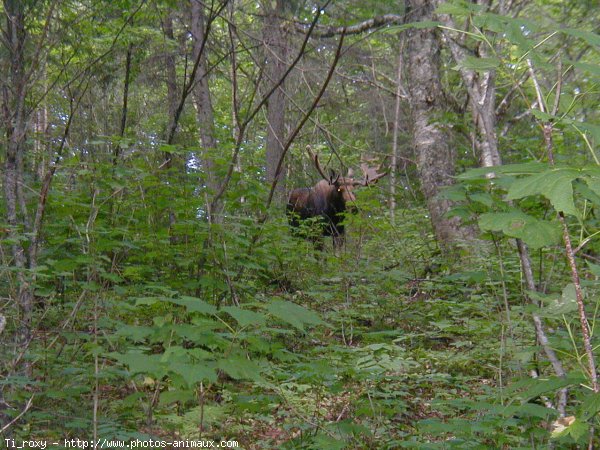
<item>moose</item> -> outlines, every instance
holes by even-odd
[[[355,180],[353,176],[353,170],[349,169],[348,173],[344,178],[331,169],[328,177],[320,164],[318,155],[312,152],[311,146],[307,146],[307,151],[317,170],[323,179],[311,188],[297,188],[292,190],[288,198],[287,211],[290,225],[296,228],[300,226],[301,221],[311,218],[319,219],[322,236],[332,236],[334,249],[338,249],[344,244],[344,226],[342,222],[346,211],[356,212],[356,207],[352,204],[356,199],[353,190],[356,186],[368,186],[375,183],[388,173],[379,173],[379,167],[371,167],[366,163],[361,163],[361,170],[363,174],[363,180]],[[321,250],[323,246],[322,239],[315,239],[317,248]]]

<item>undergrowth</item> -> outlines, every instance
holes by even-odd
[[[37,332],[30,350],[34,378],[12,377],[11,401],[24,401],[35,392],[35,407],[28,415],[28,425],[19,428],[14,436],[74,437],[87,434],[96,419],[99,436],[112,439],[236,439],[242,448],[525,448],[531,439],[548,443],[548,426],[557,414],[540,400],[545,391],[529,396],[514,386],[534,368],[545,374],[545,365],[536,359],[535,337],[520,297],[519,265],[508,245],[501,260],[492,242],[480,241],[478,249],[464,248],[460,259],[441,255],[433,244],[425,210],[399,210],[393,227],[387,217],[377,216],[366,199],[362,213],[348,219],[351,232],[343,249],[336,254],[328,242],[323,253],[316,251],[312,243],[292,236],[283,220],[272,220],[259,229],[252,220],[212,229],[211,235],[192,221],[177,231],[186,238],[174,241],[167,236],[141,241],[134,238],[135,231],[122,229],[118,270],[111,270],[102,242],[115,236],[97,228],[93,247],[60,261],[48,254],[39,293],[54,292],[38,310]],[[97,416],[93,415],[94,400],[98,405]]]

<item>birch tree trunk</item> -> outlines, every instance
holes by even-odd
[[[471,111],[476,132],[474,144],[479,153],[481,166],[486,167],[501,165],[501,160],[497,143],[495,102],[496,88],[495,83],[496,75],[495,70],[489,70],[477,72],[471,69],[466,69],[463,63],[469,55],[467,50],[445,30],[444,34],[453,58],[460,68],[460,74],[468,91],[469,105]],[[448,27],[456,29],[453,20],[447,15],[441,15],[437,18]],[[479,46],[477,57],[484,58],[488,56],[488,49],[484,46]]]
[[[488,48],[484,46],[479,47],[476,55],[470,54],[466,48],[445,30],[445,38],[454,60],[460,68],[460,74],[467,89],[473,124],[476,130],[475,146],[480,156],[480,166],[489,167],[502,165],[502,159],[498,147],[496,128],[496,89],[495,85],[496,71],[490,70],[477,72],[466,68],[464,63],[469,55],[482,58],[488,57]],[[566,372],[561,361],[549,342],[542,317],[534,312],[532,316],[537,339],[545,355],[551,364],[557,376],[565,378]],[[525,283],[529,291],[535,292],[539,290],[535,282],[530,253],[526,243],[516,238],[516,242]],[[556,407],[560,415],[564,418],[568,392],[566,388],[561,388],[557,396]],[[451,17],[446,15],[441,15],[437,18],[449,28],[457,29]],[[502,12],[506,13],[505,5],[501,3],[500,8]]]
[[[407,87],[409,95],[413,145],[417,156],[417,167],[422,191],[426,198],[430,216],[437,240],[444,249],[449,245],[472,237],[472,231],[467,228],[461,228],[458,218],[447,218],[446,214],[453,205],[449,200],[439,198],[438,195],[443,188],[452,184],[455,171],[455,154],[443,129],[436,116],[444,110],[444,98],[440,81],[439,63],[440,51],[436,30],[430,28],[414,29],[407,31],[406,61],[408,78]],[[407,0],[408,22],[415,22],[433,20],[434,0]]]

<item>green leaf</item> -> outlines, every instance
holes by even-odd
[[[254,362],[242,357],[233,357],[221,360],[217,362],[217,367],[227,373],[231,377],[237,380],[242,380],[244,379],[256,381],[263,381],[263,380],[260,374],[260,367]]]
[[[252,325],[264,325],[266,322],[266,318],[263,314],[259,313],[249,310],[231,306],[228,306],[221,309],[228,314],[236,320],[240,326],[245,327]]]
[[[595,191],[600,188],[600,180],[585,177],[586,184],[578,180],[574,184],[575,190],[582,195],[582,196],[596,205],[600,205],[600,195]],[[590,185],[594,185],[594,189],[590,189]]]
[[[586,396],[579,409],[580,409],[581,418],[584,420],[588,420],[597,414],[600,410],[600,393],[590,393],[586,395]]]
[[[469,55],[455,67],[459,69],[464,69],[484,72],[494,70],[498,68],[500,64],[500,60],[496,58],[491,57],[487,58],[474,57],[474,56]]]
[[[592,176],[585,178],[585,181],[590,190],[592,190],[596,195],[600,196],[600,177]]]
[[[506,31],[508,18],[506,17],[491,13],[483,13],[483,14],[474,16],[472,19],[474,25],[481,29],[492,31],[496,33],[503,33]]]
[[[543,419],[556,414],[556,410],[549,408],[533,403],[525,403],[520,405],[515,408],[515,413],[524,416],[537,418],[541,418]]]
[[[135,305],[156,303],[158,301],[163,302],[167,302],[183,306],[186,308],[188,312],[196,312],[209,315],[213,315],[217,313],[217,308],[198,298],[185,296],[183,296],[178,298],[162,297],[139,298]]]
[[[589,425],[586,423],[576,419],[567,429],[568,434],[570,434],[576,442],[580,442],[580,440],[588,435],[589,429]]]
[[[595,276],[598,277],[600,277],[600,265],[593,263],[589,262],[591,261],[586,261],[587,264],[591,273]]]
[[[478,168],[470,169],[459,175],[457,178],[461,180],[468,180],[484,178],[493,173],[500,174],[504,174],[519,175],[539,173],[548,168],[548,165],[544,163],[534,162],[530,162],[528,163],[516,164]]]
[[[545,317],[555,317],[559,318],[578,310],[575,287],[571,282],[570,284],[566,285],[562,292],[561,296],[556,298],[552,298],[549,303],[546,299],[542,312]]]
[[[454,184],[445,188],[438,194],[438,198],[445,199],[457,202],[466,200],[466,189],[462,186],[458,184]]]
[[[190,388],[200,382],[207,382],[212,383],[217,381],[217,374],[215,370],[215,364],[212,362],[203,362],[205,363],[193,364],[181,364],[181,363],[170,365],[169,372],[177,374],[183,378]]]
[[[347,447],[348,444],[345,440],[337,439],[334,437],[321,432],[316,435],[312,438],[312,443],[315,448],[326,450],[341,450]]]
[[[477,193],[471,194],[468,196],[469,200],[473,202],[480,203],[488,207],[492,207],[494,203],[494,198],[488,193],[485,192],[481,193]]]
[[[537,219],[519,211],[504,213],[487,213],[480,216],[479,221],[479,226],[482,230],[491,231],[500,231],[508,236],[521,239],[532,248],[539,248],[547,246],[555,245],[560,242],[561,232],[557,223]]]
[[[114,353],[110,353],[109,356],[129,367],[129,371],[133,374],[150,374],[157,378],[164,376],[166,373],[166,366],[161,362],[162,355],[149,355],[142,353],[129,352],[124,354]]]
[[[532,109],[531,110],[531,114],[538,119],[543,122],[550,122],[558,118],[556,116],[546,112],[540,110],[535,108],[534,108]]]
[[[272,315],[293,326],[299,330],[304,332],[304,325],[326,325],[316,313],[294,303],[281,300],[274,300],[266,306],[267,311]]]
[[[558,212],[578,216],[580,215],[574,205],[572,181],[581,176],[581,172],[571,169],[563,169],[559,168],[549,170],[542,173],[532,175],[516,180],[509,189],[507,199],[512,200],[534,195],[541,195],[547,198]]]
[[[582,382],[581,377],[575,376],[569,376],[564,378],[560,377],[551,377],[544,379],[527,380],[531,386],[527,390],[520,392],[518,396],[522,398],[527,402],[544,394],[557,391],[565,387]]]
[[[570,122],[578,128],[585,131],[590,135],[591,135],[596,143],[600,143],[600,127],[599,125],[587,122]]]
[[[576,61],[568,61],[568,63],[581,70],[586,71],[595,76],[600,77],[600,66],[596,64],[592,64]]]
[[[179,148],[175,145],[167,144],[162,144],[159,146],[159,150],[162,152],[169,153],[176,153],[178,149]]]
[[[589,31],[583,30],[578,28],[576,29],[561,29],[560,31],[566,34],[585,40],[589,45],[593,47],[600,48],[600,35],[596,33]]]
[[[379,34],[391,34],[396,35],[400,32],[410,29],[420,29],[435,28],[441,25],[441,22],[431,21],[419,21],[421,22],[416,22],[398,25],[391,25],[381,28],[376,32]]]
[[[152,327],[140,326],[135,326],[123,324],[120,324],[115,334],[117,336],[121,336],[130,338],[133,342],[140,342],[145,339],[155,331]]]
[[[166,405],[177,402],[184,403],[196,400],[197,399],[196,394],[194,390],[178,389],[174,389],[165,391],[160,394],[160,405]]]

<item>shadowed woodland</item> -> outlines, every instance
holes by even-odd
[[[49,442],[46,448],[69,448],[65,439],[83,439],[102,448],[119,448],[116,441],[237,441],[237,448],[317,449],[474,448],[594,449],[600,447],[600,385],[597,376],[600,257],[598,208],[600,204],[600,8],[592,0],[322,0],[3,0],[0,6],[0,184],[0,447],[15,448],[25,440]]]

